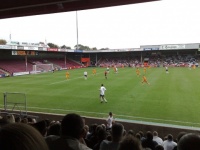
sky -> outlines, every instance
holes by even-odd
[[[138,48],[142,45],[180,44],[189,43],[200,43],[200,8],[199,10],[200,0],[163,0],[152,2],[135,4],[112,7],[101,8],[97,9],[83,10],[77,12],[78,24],[76,24],[76,12],[74,11],[70,12],[42,15],[23,17],[4,19],[0,19],[0,38],[9,41],[9,36],[11,33],[11,40],[14,41],[35,43],[42,42],[53,43],[60,46],[64,45],[69,46],[73,49],[77,42],[77,32],[78,34],[78,43],[91,48],[96,47],[97,49],[106,48],[112,49],[129,48]],[[77,30],[76,25],[78,25],[78,33]]]

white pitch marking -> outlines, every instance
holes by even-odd
[[[117,118],[122,117],[135,118],[139,119],[150,120],[158,121],[173,122],[187,124],[195,124],[199,125],[200,123],[186,122],[181,121],[169,120],[159,119],[155,118],[151,118],[139,117],[135,116],[119,115],[115,115],[119,117]],[[34,107],[27,107],[30,108],[37,109],[46,110],[61,111],[73,112],[80,113],[92,114],[96,114],[99,115],[99,114],[103,115],[107,115],[107,113],[99,113],[95,112],[83,111],[72,110],[60,109],[52,109],[48,108]]]

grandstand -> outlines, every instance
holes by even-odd
[[[82,54],[77,57],[77,53],[67,52],[67,58],[65,53],[61,52],[54,53],[37,51],[32,54],[22,55],[19,52],[19,55],[11,55],[13,51],[3,50],[1,52],[0,69],[10,74],[21,72],[28,72],[32,71],[33,65],[38,64],[53,64],[55,68],[59,69],[70,68],[82,68],[81,57],[88,57],[91,59],[90,66],[95,64],[100,67],[115,66],[119,67],[124,66],[142,66],[145,58],[148,58],[150,66],[162,66],[166,64],[170,66],[187,66],[190,64],[197,66],[199,62],[198,45],[196,44],[183,44],[189,46],[193,45],[193,49],[186,49],[178,50],[180,49],[162,50],[158,50],[146,51],[144,47],[144,50],[139,52],[136,48],[128,51],[123,49],[119,51],[114,50],[110,50],[106,52],[102,50],[102,51],[87,53],[82,52]],[[153,49],[152,46],[148,46]],[[162,45],[159,47],[163,47]],[[27,51],[22,51],[25,52]]]
[[[66,62],[64,55],[60,55],[60,54],[53,56],[53,55],[48,53],[42,52],[38,55],[20,55],[22,54],[16,55],[12,55],[11,51],[4,50],[0,52],[1,53],[0,66],[1,71],[1,75],[9,74],[12,75],[16,73],[25,72],[29,72],[28,75],[32,70],[33,72],[33,65],[40,64],[52,64],[55,66],[53,67],[59,69],[74,68],[80,68],[82,65],[79,63],[71,59],[66,59]],[[53,57],[55,58],[52,58]],[[60,58],[57,58],[58,57]]]
[[[14,73],[19,72],[32,71],[32,64],[28,63],[27,64],[27,68],[24,60],[1,60],[1,62],[0,60],[1,64],[0,68],[6,72],[12,75]]]

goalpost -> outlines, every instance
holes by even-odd
[[[55,70],[54,69],[53,64],[36,64],[34,65],[33,66],[33,72],[47,72]]]
[[[25,93],[21,93],[15,92],[11,93],[9,92],[5,92],[4,94],[3,92],[4,104],[4,108],[5,112],[10,111],[12,112],[15,111],[19,112],[20,115],[27,115],[27,106],[26,97]]]

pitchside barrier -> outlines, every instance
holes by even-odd
[[[17,115],[23,116],[27,116],[27,106],[26,97],[25,93],[20,93],[16,92],[12,93],[8,92],[4,92],[6,93],[3,93],[4,101],[4,109],[5,113],[9,112],[12,113],[16,112],[19,114]]]

